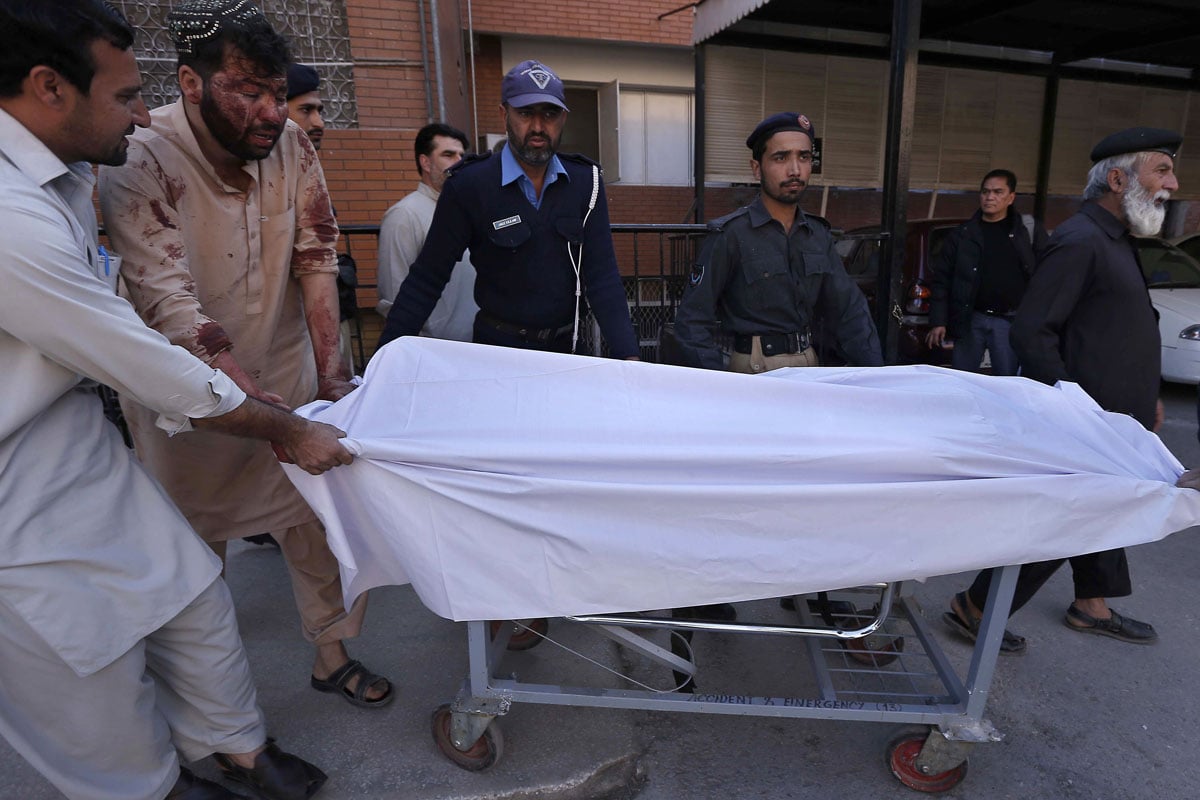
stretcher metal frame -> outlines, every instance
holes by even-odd
[[[943,791],[962,780],[969,751],[975,744],[1001,740],[1001,735],[983,716],[1020,566],[1010,566],[996,569],[975,646],[964,676],[960,678],[938,645],[914,598],[904,592],[903,583],[877,584],[878,600],[869,623],[861,615],[849,617],[850,624],[821,625],[806,602],[796,598],[801,625],[702,621],[628,614],[567,617],[570,622],[594,627],[597,632],[684,676],[694,675],[695,664],[633,631],[647,628],[720,633],[804,637],[817,693],[811,697],[664,692],[645,689],[572,686],[524,682],[501,672],[514,627],[481,621],[468,622],[469,674],[455,700],[434,713],[434,736],[443,753],[467,769],[487,769],[500,759],[499,751],[470,764],[456,757],[500,745],[495,719],[505,714],[513,702],[677,712],[875,722],[930,726],[922,741],[907,740],[907,756],[887,754],[894,774],[902,783],[920,791]],[[915,641],[906,654],[902,643],[873,667],[871,655],[859,645],[858,666],[839,668],[836,656],[846,644],[884,635]],[[891,661],[907,658],[928,661],[928,667],[891,669]],[[908,682],[911,690],[894,692],[869,686],[874,681],[887,686]],[[918,689],[936,685],[936,691],[924,693]],[[838,684],[848,679],[854,684],[848,689]],[[439,737],[439,723],[447,734]]]

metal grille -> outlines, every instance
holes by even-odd
[[[349,35],[343,0],[309,0],[299,3],[282,0],[262,0],[259,5],[276,30],[287,37],[297,61],[315,66],[322,78],[321,93],[325,106],[324,118],[329,128],[352,128],[358,125]],[[149,107],[154,108],[174,101],[179,96],[176,75],[176,53],[167,32],[165,21],[170,8],[166,3],[141,0],[111,0],[138,32],[135,47],[144,80],[143,94]]]

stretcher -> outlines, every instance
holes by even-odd
[[[547,619],[467,622],[469,673],[455,699],[432,713],[432,735],[439,750],[456,765],[475,772],[490,769],[502,759],[504,738],[498,721],[515,702],[669,712],[888,723],[898,726],[885,746],[884,759],[893,776],[912,790],[935,793],[950,790],[966,777],[969,753],[976,744],[1000,741],[1001,733],[983,716],[1019,566],[996,571],[970,663],[961,677],[941,650],[904,582],[790,599],[798,619],[792,623],[709,621],[660,613],[607,614],[566,617],[552,624],[580,626],[671,674],[678,683],[663,690],[626,675],[617,689],[610,686],[613,669],[595,663],[596,684],[578,685],[522,681],[512,669],[520,669],[520,650],[558,645]],[[735,636],[760,636],[802,639],[811,678],[782,688],[779,694],[758,694],[724,686],[718,691],[705,691],[705,675],[690,654],[691,633]],[[544,657],[574,657],[570,647]],[[861,611],[864,595],[870,611]],[[666,631],[669,647],[659,640]]]
[[[888,749],[889,766],[906,784],[922,789],[960,781],[969,747],[996,737],[982,716],[1016,573],[1005,568],[969,667],[961,677],[949,667],[904,588],[913,580],[1007,564],[1021,564],[1154,541],[1200,522],[1200,492],[1174,487],[1183,468],[1158,439],[1129,417],[1103,411],[1074,383],[1048,387],[1022,378],[982,376],[930,367],[814,368],[750,376],[404,337],[381,349],[368,367],[363,386],[337,403],[308,405],[297,412],[344,429],[356,462],[316,477],[287,466],[288,475],[324,524],[331,549],[339,560],[346,603],[373,586],[411,584],[426,608],[447,619],[467,622],[470,675],[461,695],[434,715],[434,734],[444,752],[462,765],[481,769],[500,757],[498,718],[514,701],[693,712],[896,722],[924,726],[901,737]],[[498,626],[486,621],[554,618],[553,628],[597,634],[682,679],[666,686],[567,686],[505,677],[511,647],[561,640],[540,622]],[[710,692],[680,637],[689,632],[710,636],[771,636],[803,644],[811,663],[811,684],[763,692]],[[720,623],[633,612],[798,596],[796,625]],[[879,597],[840,616],[819,594],[872,585]],[[897,513],[917,508],[920,525],[896,526]],[[699,691],[672,691],[691,678]]]

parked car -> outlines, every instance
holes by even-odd
[[[1159,315],[1159,327],[1162,344],[1162,378],[1167,381],[1190,384],[1200,383],[1200,262],[1179,247],[1161,239],[1148,237],[1134,237],[1152,302]]]
[[[921,363],[943,365],[950,364],[950,350],[941,348],[930,349],[924,342],[929,329],[930,291],[934,264],[948,236],[964,219],[925,219],[908,222],[902,269],[902,287],[898,352],[898,363],[905,364]],[[847,270],[865,294],[873,312],[876,306],[879,257],[881,246],[880,225],[848,230],[839,240],[837,248]]]
[[[1190,256],[1200,262],[1200,233],[1194,233],[1174,238],[1168,241],[1181,249]]]

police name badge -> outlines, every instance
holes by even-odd
[[[518,224],[522,221],[520,215],[515,215],[510,217],[494,221],[492,223],[494,230],[499,230],[513,225]]]

